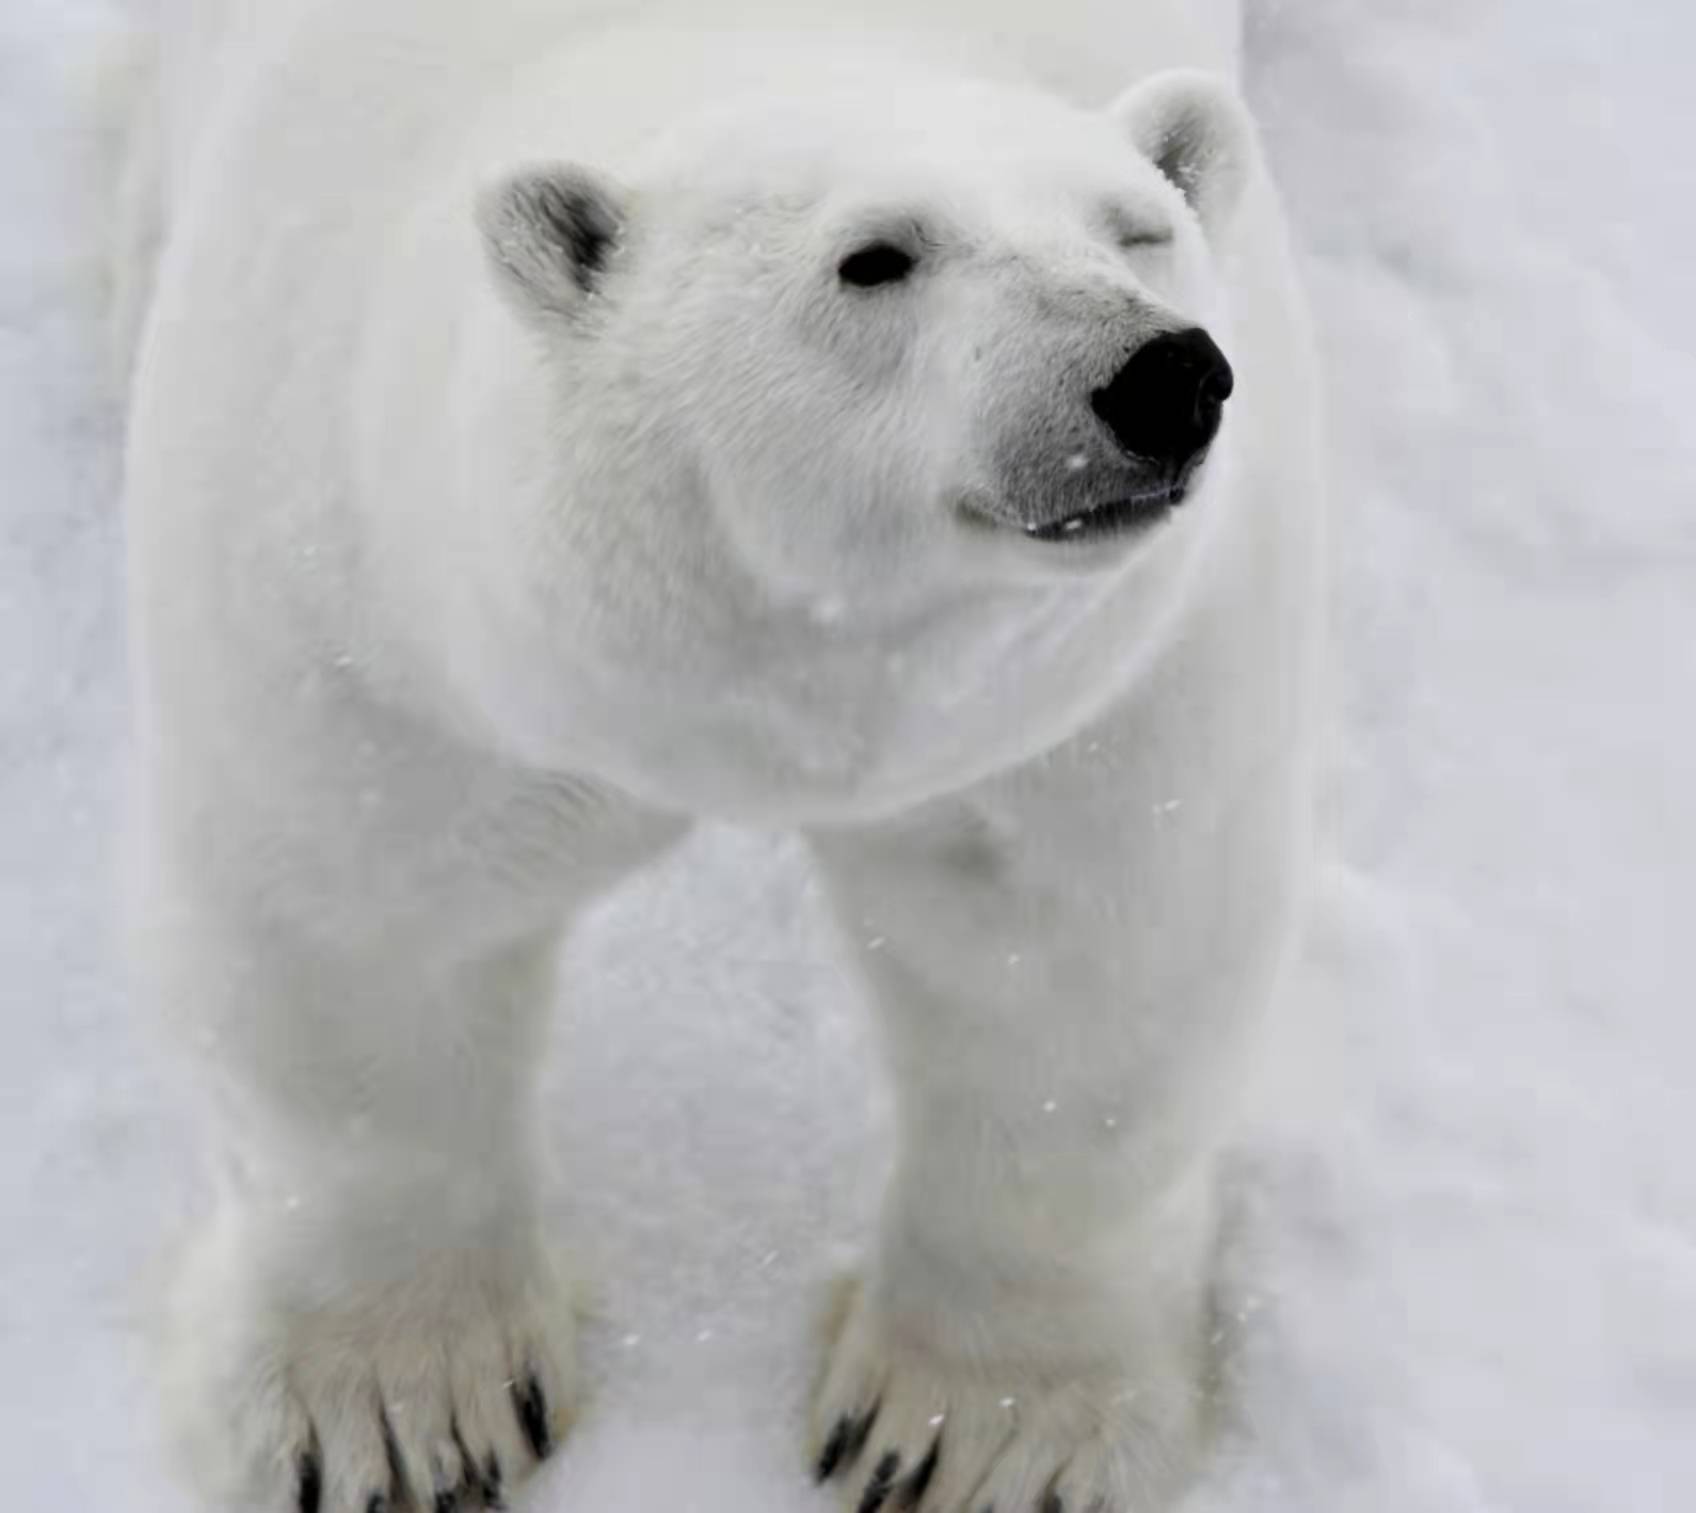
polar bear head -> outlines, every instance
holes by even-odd
[[[1219,257],[1256,158],[1251,127],[1232,89],[1212,76],[1180,71],[1150,77],[1098,113],[1009,86],[921,79],[827,84],[806,97],[749,99],[689,121],[615,180],[592,166],[542,162],[505,173],[483,190],[477,219],[498,289],[545,353],[556,394],[564,489],[604,491],[608,515],[663,512],[698,552],[711,536],[759,591],[855,602],[933,597],[938,584],[1112,570],[1171,530],[1168,520],[1205,510],[1206,463],[1234,383],[1224,336]]]

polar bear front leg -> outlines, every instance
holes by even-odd
[[[1258,1008],[1269,993],[1289,915],[1288,786],[1259,772],[1254,785],[1182,808],[1165,800],[1156,757],[1138,757],[1135,728],[1125,727],[1120,742],[1084,740],[1023,772],[893,826],[816,838],[831,888],[884,1018],[897,1100],[897,1161],[872,1258],[841,1296],[813,1417],[811,1455],[820,1480],[841,1479],[848,1509],[921,1509],[931,1513],[1138,1513],[1164,1506],[1192,1464],[1209,1417],[1213,1219],[1212,1148],[1228,1121]]]
[[[559,1441],[577,1404],[574,1283],[540,1232],[536,1188],[536,1081],[543,1021],[550,1007],[557,929],[466,945],[468,909],[443,914],[431,933],[364,928],[354,904],[310,934],[226,896],[211,900],[161,884],[171,901],[148,921],[158,990],[203,1063],[222,1166],[218,1209],[187,1249],[171,1301],[164,1382],[171,1425],[212,1508],[270,1513],[373,1513],[495,1506]]]

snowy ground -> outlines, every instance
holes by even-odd
[[[1696,427],[1680,423],[1696,400],[1696,111],[1688,80],[1696,12],[1674,0],[1259,0],[1250,48],[1251,85],[1305,241],[1335,389],[1341,726],[1330,800],[1339,845],[1270,1098],[1238,1164],[1234,1273],[1248,1329],[1238,1388],[1242,1427],[1192,1513],[1645,1513],[1696,1508],[1696,933],[1687,922],[1696,879]],[[77,89],[103,16],[98,0],[0,0],[0,1004],[12,1050],[0,1063],[0,1453],[7,1508],[175,1509],[152,1447],[140,1302],[160,1239],[191,1200],[183,1134],[105,941],[124,717],[113,418],[99,388],[97,221]],[[589,1237],[607,1285],[591,1348],[602,1386],[592,1415],[535,1495],[537,1511],[781,1513],[813,1506],[795,1465],[808,1312],[836,1247],[853,1241],[876,1173],[880,1109],[862,1021],[822,959],[818,904],[790,851],[759,839],[710,834],[654,883],[610,906],[570,962],[571,1020],[554,1075],[561,1218]]]

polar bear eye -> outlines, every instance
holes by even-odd
[[[1122,207],[1110,207],[1105,214],[1107,228],[1121,250],[1129,252],[1169,245],[1175,239],[1171,225],[1161,223],[1147,214],[1136,214]]]
[[[861,247],[843,259],[838,268],[839,277],[845,284],[863,288],[880,286],[903,281],[917,266],[917,257],[891,242],[878,241]]]
[[[1168,230],[1142,230],[1122,233],[1118,238],[1120,247],[1125,250],[1130,251],[1170,245],[1173,240],[1173,234]]]

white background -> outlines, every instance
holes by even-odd
[[[1334,390],[1339,727],[1327,796],[1338,847],[1266,1100],[1233,1167],[1232,1297],[1243,1318],[1235,1433],[1196,1509],[1264,1513],[1654,1513],[1696,1505],[1696,502],[1696,104],[1696,9],[1668,0],[1259,0],[1249,41],[1250,85],[1302,237]],[[100,196],[84,87],[106,16],[95,0],[0,0],[0,1017],[0,1506],[146,1513],[179,1507],[152,1449],[145,1302],[161,1249],[196,1193],[184,1131],[141,1018],[126,1002],[108,935],[125,720],[114,412],[101,387]],[[715,833],[597,920],[570,960],[552,1098],[560,1212],[601,1270],[603,1318],[590,1337],[597,1401],[528,1507],[601,1513],[783,1513],[814,1507],[798,1464],[809,1312],[832,1262],[859,1231],[878,1171],[881,1109],[864,1022],[829,960],[817,898],[782,844]]]

